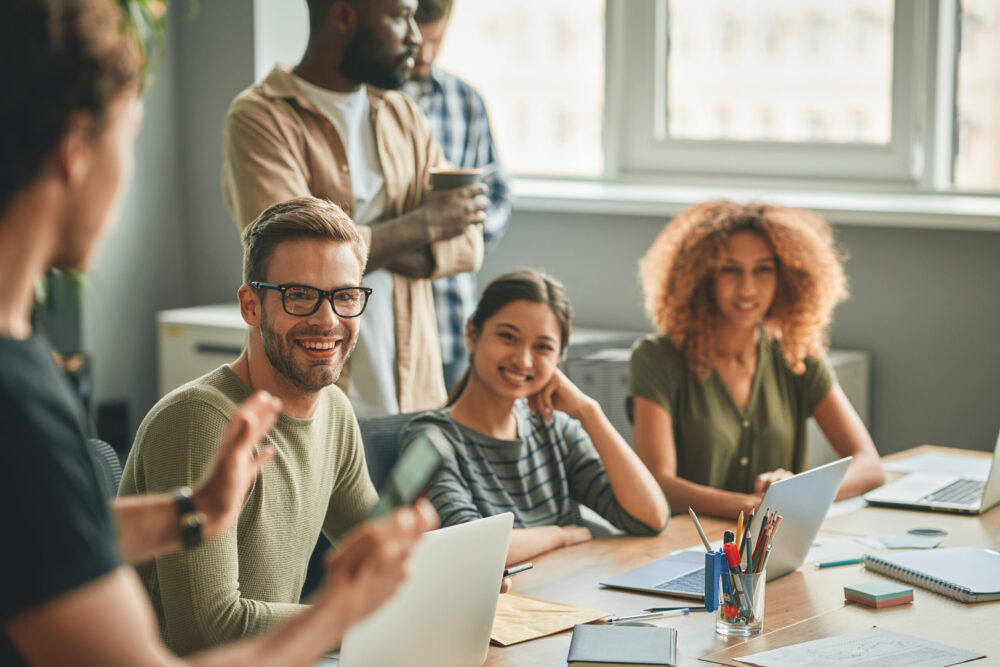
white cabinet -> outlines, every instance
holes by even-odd
[[[157,314],[158,332],[158,387],[160,396],[227,363],[231,363],[239,356],[246,342],[247,326],[241,316],[238,303],[161,311]]]

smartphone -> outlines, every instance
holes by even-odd
[[[435,429],[429,429],[419,433],[393,466],[379,494],[379,500],[370,514],[370,518],[379,518],[392,512],[395,508],[411,504],[425,493],[433,476],[443,464],[442,452],[449,446],[443,435]]]

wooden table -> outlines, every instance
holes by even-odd
[[[766,584],[764,633],[749,639],[725,639],[714,633],[715,615],[698,611],[688,616],[662,619],[651,623],[678,629],[678,665],[741,664],[732,661],[735,657],[838,634],[866,629],[873,625],[987,654],[986,664],[1000,664],[1000,602],[964,604],[914,586],[914,604],[877,610],[844,602],[843,585],[884,578],[855,565],[819,570],[807,563],[802,569]],[[514,591],[528,596],[621,614],[637,613],[645,607],[684,604],[680,599],[599,588],[598,580],[647,564],[674,551],[701,543],[687,514],[674,515],[664,533],[655,538],[609,537],[534,557],[534,569],[514,576]],[[949,532],[941,546],[977,545],[1000,550],[1000,505],[983,516],[969,516],[868,507],[824,521],[820,534],[839,537],[901,534],[913,527],[940,527]],[[490,646],[487,667],[534,667],[565,666],[572,631],[507,647]],[[735,530],[734,522],[704,517],[702,523],[711,540],[720,539],[725,529]],[[886,461],[930,451],[988,456],[983,453],[925,446],[887,457]],[[859,543],[856,555],[872,550]]]

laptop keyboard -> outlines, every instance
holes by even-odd
[[[705,570],[703,568],[661,583],[653,587],[660,590],[680,592],[694,594],[703,594],[705,589]]]
[[[921,498],[921,502],[938,503],[947,503],[967,505],[974,505],[981,501],[985,485],[984,481],[969,479],[959,479]]]

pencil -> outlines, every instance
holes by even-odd
[[[712,549],[711,546],[697,516],[691,507],[689,505],[688,509],[691,517],[707,551],[711,553]]]
[[[738,518],[736,534],[740,540],[742,538],[742,530],[744,519],[744,512],[741,510]]]

